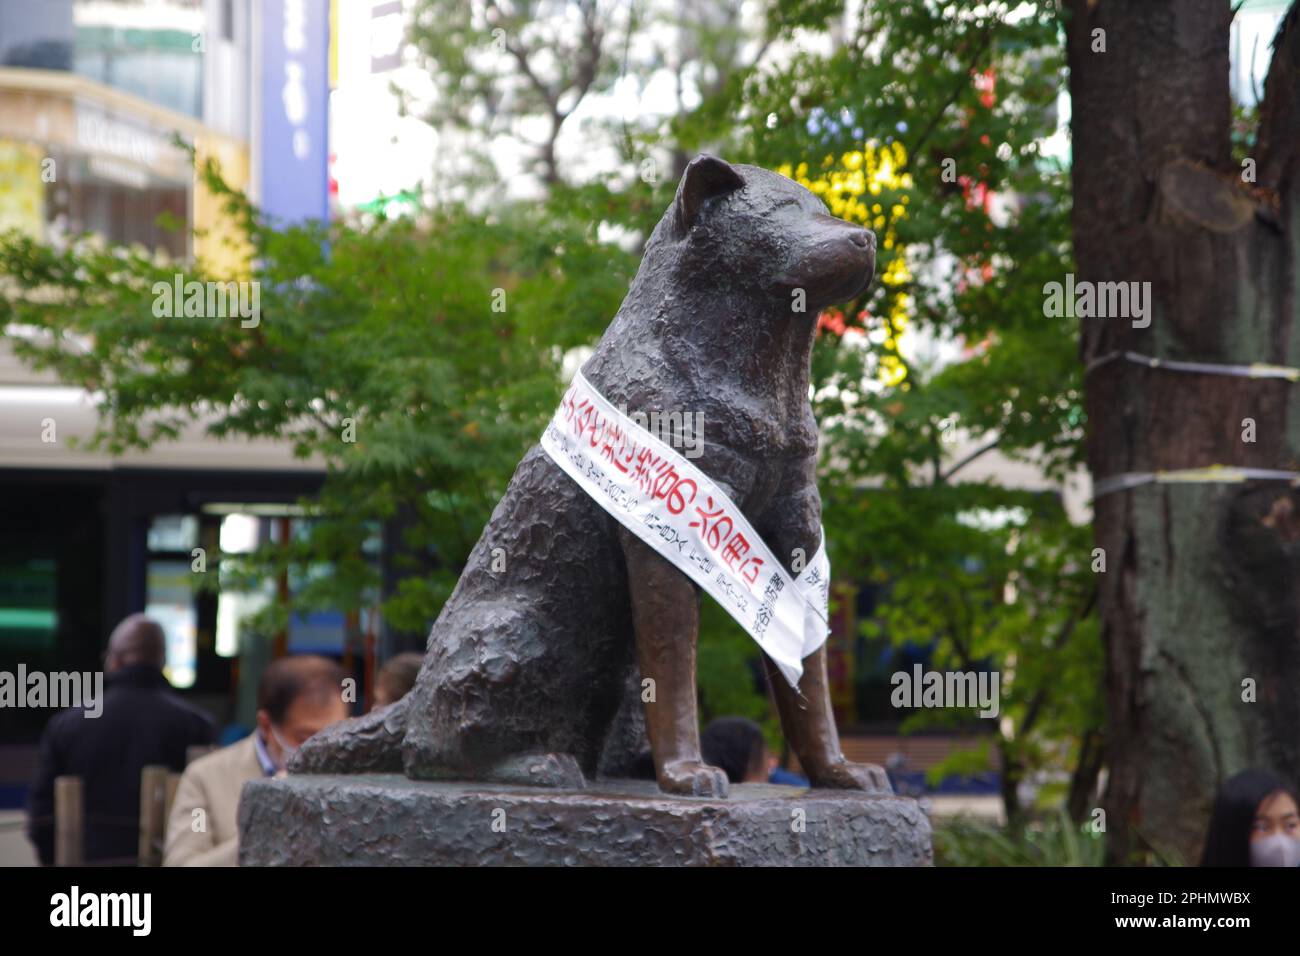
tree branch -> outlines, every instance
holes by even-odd
[[[957,100],[964,91],[971,87],[970,74],[976,67],[991,43],[995,26],[998,22],[987,27],[981,40],[964,73],[961,81],[937,111],[913,145],[907,149],[907,156],[916,157],[922,148],[937,128],[944,114]]]
[[[1002,437],[1000,435],[984,445],[970,453],[955,464],[941,476],[940,481],[946,482],[959,471],[999,445]]]
[[[1071,637],[1079,621],[1087,617],[1096,603],[1099,589],[1095,586],[1090,589],[1089,595],[1080,607],[1069,617],[1051,645],[1052,652],[1060,651]],[[1026,709],[1025,716],[1021,723],[1020,734],[1027,734],[1036,722],[1046,701],[1047,688],[1041,685],[1035,692]]]

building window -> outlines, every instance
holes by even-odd
[[[198,617],[195,602],[196,585],[192,551],[199,546],[199,519],[192,515],[159,515],[151,520],[146,537],[146,593],[145,614],[161,624],[166,636],[166,664],[164,672],[171,684],[179,688],[193,687],[197,676],[197,641]]]

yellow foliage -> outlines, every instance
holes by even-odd
[[[890,254],[884,263],[877,262],[878,281],[888,290],[886,315],[870,319],[884,325],[883,353],[879,365],[879,381],[888,386],[899,386],[906,380],[907,369],[899,353],[899,341],[907,330],[912,312],[912,300],[903,289],[913,280],[906,261],[905,250],[897,241],[896,225],[905,218],[913,177],[906,171],[907,153],[902,143],[881,144],[868,140],[861,149],[843,153],[838,159],[829,153],[822,159],[820,173],[810,178],[807,162],[781,165],[776,171],[801,184],[823,200],[833,216],[871,228],[877,233],[879,251]],[[867,204],[860,199],[864,194],[886,200]]]

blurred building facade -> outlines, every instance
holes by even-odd
[[[331,122],[338,134],[333,139],[333,170],[338,208],[394,216],[416,209],[422,197],[422,184],[428,180],[437,150],[433,129],[416,117],[403,114],[398,89],[409,89],[429,80],[414,64],[405,29],[412,12],[411,0],[358,0],[339,5],[335,67],[336,87],[331,95]]]
[[[199,259],[206,275],[237,279],[248,264],[221,241],[229,228],[214,198],[197,179],[186,148],[217,160],[227,183],[244,190],[278,221],[293,222],[329,216],[328,141],[331,0],[0,0],[0,231],[15,229],[55,245],[83,232],[173,259],[180,272]],[[259,597],[201,593],[193,566],[198,548],[215,569],[222,549],[234,554],[295,533],[295,501],[319,487],[323,472],[274,442],[215,441],[196,428],[146,453],[111,456],[73,447],[68,439],[89,437],[98,418],[92,395],[22,365],[0,337],[0,669],[99,670],[108,632],[125,614],[143,610],[161,619],[168,633],[168,677],[224,721],[250,721],[250,686],[273,649],[239,647],[240,620],[291,581]],[[296,619],[274,648],[340,653],[356,624],[336,614]],[[49,713],[8,709],[0,714],[0,744],[33,745]],[[14,782],[0,754],[0,806]],[[56,441],[44,440],[42,421],[57,423]]]

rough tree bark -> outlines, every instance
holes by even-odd
[[[1192,362],[1300,365],[1295,288],[1300,237],[1300,9],[1292,6],[1275,43],[1257,144],[1252,151],[1259,181],[1246,184],[1230,150],[1229,0],[1065,0],[1073,130],[1074,232],[1078,280],[1151,282],[1153,306],[1149,328],[1118,318],[1081,320],[1081,359],[1087,364],[1119,349]],[[1154,484],[1104,495],[1095,503],[1095,542],[1106,554],[1106,572],[1100,575],[1100,608],[1107,663],[1107,822],[1112,863],[1139,860],[1153,851],[1170,859],[1197,863],[1215,786],[1248,765],[1269,767],[1295,784],[1300,778],[1300,494],[1282,480],[1241,483]],[[1300,471],[1300,385],[1274,380],[1181,373],[1114,360],[1087,375],[1088,455],[1094,481],[1133,472],[1226,465]],[[1257,685],[1257,702],[1243,701],[1243,680]],[[1256,441],[1245,441],[1243,419],[1255,420]],[[1093,52],[1098,30],[1104,30],[1105,52]]]

